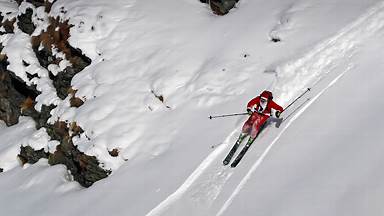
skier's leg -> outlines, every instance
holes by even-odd
[[[244,124],[242,128],[242,134],[246,134],[246,135],[250,134],[250,133],[252,129],[252,127],[256,118],[255,117],[253,114],[252,116],[250,116],[246,122]]]
[[[230,161],[233,156],[240,145],[240,144],[245,137],[248,136],[248,133],[244,133],[242,132],[239,136],[236,142],[226,157],[223,162],[224,165],[227,165]]]
[[[248,133],[241,132],[237,140],[239,143],[247,136],[248,136]]]
[[[270,116],[262,115],[257,115],[257,118],[252,125],[251,131],[250,134],[251,138],[255,139],[260,131],[261,127],[265,124],[269,117]]]

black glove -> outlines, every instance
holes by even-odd
[[[280,118],[281,112],[280,111],[276,111],[275,114],[276,118]]]
[[[252,110],[248,108],[247,111],[248,114],[251,115],[253,114]]]

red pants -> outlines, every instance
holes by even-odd
[[[269,116],[260,114],[255,112],[254,112],[244,124],[242,130],[243,133],[249,134],[252,138],[256,138],[256,137],[262,126],[268,120]]]

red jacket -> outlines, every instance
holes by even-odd
[[[269,100],[267,106],[263,111],[262,113],[265,114],[271,114],[271,109],[282,112],[283,110],[283,108],[277,104],[272,100]],[[260,104],[260,96],[257,96],[257,97],[253,99],[250,101],[249,102],[246,109],[257,110],[257,108]]]

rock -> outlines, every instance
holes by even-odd
[[[52,140],[56,140],[60,142],[53,154],[45,152],[44,149],[36,150],[29,146],[21,146],[19,155],[18,156],[23,163],[35,163],[42,158],[47,158],[50,165],[60,164],[64,164],[71,173],[76,181],[85,187],[89,187],[95,182],[108,176],[112,172],[101,167],[97,157],[87,155],[77,149],[72,140],[74,136],[79,136],[85,131],[75,122],[68,124],[66,122],[58,121],[53,124],[46,123],[51,116],[51,111],[56,107],[53,105],[43,105],[40,112],[34,109],[36,97],[42,92],[37,91],[35,86],[29,86],[12,72],[7,70],[8,63],[6,55],[0,54],[0,120],[5,121],[8,126],[16,124],[20,115],[29,116],[36,122],[36,128],[39,129],[43,127]],[[66,21],[61,21],[59,17],[55,18],[49,18],[50,26],[38,36],[33,36],[31,40],[32,48],[41,66],[47,69],[50,64],[54,64],[58,65],[63,58],[53,56],[52,47],[65,54],[65,57],[72,65],[59,72],[55,75],[50,72],[49,76],[52,81],[59,98],[64,99],[70,94],[73,96],[70,100],[72,107],[80,107],[84,102],[79,98],[75,97],[75,91],[71,87],[72,78],[86,67],[91,64],[91,59],[84,55],[81,50],[73,47],[68,43],[69,31],[72,26]],[[17,26],[24,32],[31,35],[34,31],[35,27],[32,22],[33,11],[31,8],[27,8],[26,12],[17,17]],[[51,2],[47,0],[25,0],[37,7],[46,6],[46,13],[55,1]],[[28,79],[34,79],[36,75],[27,74]],[[4,17],[0,16],[0,24],[4,23]],[[20,5],[23,0],[15,0]],[[28,66],[28,62],[23,61],[23,65]],[[0,42],[0,53],[3,48]]]
[[[2,173],[4,171],[3,168],[0,168],[0,173]]]
[[[23,103],[28,97],[34,99],[40,93],[32,86],[28,86],[23,82],[15,75],[11,72],[6,69],[8,65],[7,58],[4,54],[4,56],[0,56],[0,120],[3,120],[7,126],[11,126],[18,123],[18,119],[21,114],[21,107]]]
[[[71,82],[72,78],[76,75],[76,72],[70,67],[67,68],[67,69],[62,72],[59,72],[53,79],[53,86],[55,87],[57,95],[60,99],[65,99],[68,95],[68,91],[71,87]]]
[[[109,154],[113,157],[117,157],[119,154],[119,150],[116,148],[112,149],[110,152],[109,150]]]
[[[270,40],[275,43],[279,42],[282,40],[278,37],[271,37],[271,39]]]
[[[49,156],[49,164],[53,165],[58,164],[64,164],[71,173],[76,181],[78,181],[82,186],[87,187],[91,186],[95,182],[99,180],[107,177],[112,171],[102,169],[99,165],[97,158],[93,156],[89,156],[78,150],[76,146],[74,146],[72,141],[72,137],[76,136],[84,132],[76,123],[72,123],[68,129],[66,122],[57,122],[51,126],[47,129],[48,133],[52,139],[60,141],[60,145],[58,145],[56,151]],[[69,134],[71,130],[72,135]]]
[[[84,130],[79,126],[78,126],[76,122],[72,122],[70,125],[69,130],[71,131],[71,135],[72,137],[79,136],[80,136],[80,134],[84,133]]]
[[[50,115],[51,110],[55,108],[56,106],[51,104],[50,106],[44,105],[42,105],[41,110],[40,112],[36,111],[33,107],[29,109],[23,110],[22,115],[27,116],[29,116],[33,118],[36,124],[36,129],[38,129],[43,128],[41,127],[47,128],[49,124],[47,124],[48,119],[51,117],[51,113]]]
[[[84,55],[81,50],[73,47],[68,43],[69,33],[70,29],[73,25],[68,24],[68,21],[61,22],[59,18],[50,18],[50,24],[46,31],[42,32],[39,36],[32,37],[32,46],[37,58],[38,58],[39,62],[44,68],[48,69],[48,65],[53,64],[58,64],[62,60],[56,58],[52,53],[52,47],[56,48],[60,51],[64,53],[67,59],[72,65],[72,66],[67,67],[64,71],[60,71],[57,75],[50,74],[50,78],[53,80],[53,84],[56,89],[58,98],[64,99],[68,96],[68,92],[71,86],[71,81],[74,76],[81,71],[86,67],[91,64],[91,59]],[[42,45],[43,49],[39,49]]]
[[[79,151],[76,146],[73,145],[72,138],[84,132],[76,123],[72,123],[69,128],[66,123],[58,121],[53,125],[46,125],[46,130],[51,139],[59,141],[61,143],[56,147],[56,151],[52,154],[44,152],[44,149],[36,150],[29,146],[22,146],[20,153],[18,156],[22,163],[35,163],[42,158],[48,158],[48,163],[51,165],[62,164],[66,166],[73,176],[75,180],[79,182],[82,186],[87,187],[91,186],[94,182],[107,177],[112,171],[102,169],[96,157],[87,155]]]
[[[56,0],[51,1],[47,0],[25,0],[26,2],[30,3],[36,7],[37,8],[43,6],[45,7],[45,12],[48,13],[49,13],[54,2],[55,4]],[[16,1],[19,6],[24,0],[14,0]]]
[[[33,164],[40,160],[42,158],[48,158],[48,153],[43,150],[45,149],[35,150],[29,146],[21,146],[20,148],[20,152],[18,156],[19,159],[21,160],[22,164],[28,163]]]
[[[33,23],[32,20],[33,11],[31,8],[27,8],[25,13],[20,15],[17,17],[18,21],[17,24],[20,30],[27,34],[31,35],[34,31],[36,27]]]
[[[54,57],[50,49],[48,49],[44,47],[43,48],[39,50],[40,42],[40,40],[37,44],[37,46],[33,46],[33,51],[34,51],[36,56],[38,60],[40,65],[46,69],[48,69],[48,66],[56,61],[56,57]],[[35,38],[37,37],[32,37],[32,42]]]
[[[44,6],[46,1],[48,0],[26,0],[26,2],[28,2],[35,6],[36,8],[42,6]]]
[[[2,31],[1,30],[0,35],[14,33],[14,23],[16,22],[16,18],[14,18],[10,20],[6,19],[8,20],[2,21],[1,19],[4,18],[0,16],[0,23],[0,27],[3,27],[4,29],[4,31]]]
[[[209,3],[212,10],[215,14],[220,15],[224,15],[228,13],[236,4],[239,0],[210,0]]]
[[[76,73],[80,72],[81,71],[86,67],[92,63],[91,59],[84,55],[80,49],[76,48],[73,47],[68,44],[67,45],[70,50],[70,56],[69,60],[73,65],[73,67]]]
[[[70,100],[70,105],[71,107],[75,107],[77,108],[83,105],[84,103],[80,98],[76,97],[72,97]]]
[[[7,126],[11,126],[16,124],[18,123],[18,119],[20,115],[17,110],[18,109],[14,109],[14,104],[10,103],[9,100],[3,99],[5,98],[0,98],[0,120],[3,120],[6,124]]]

